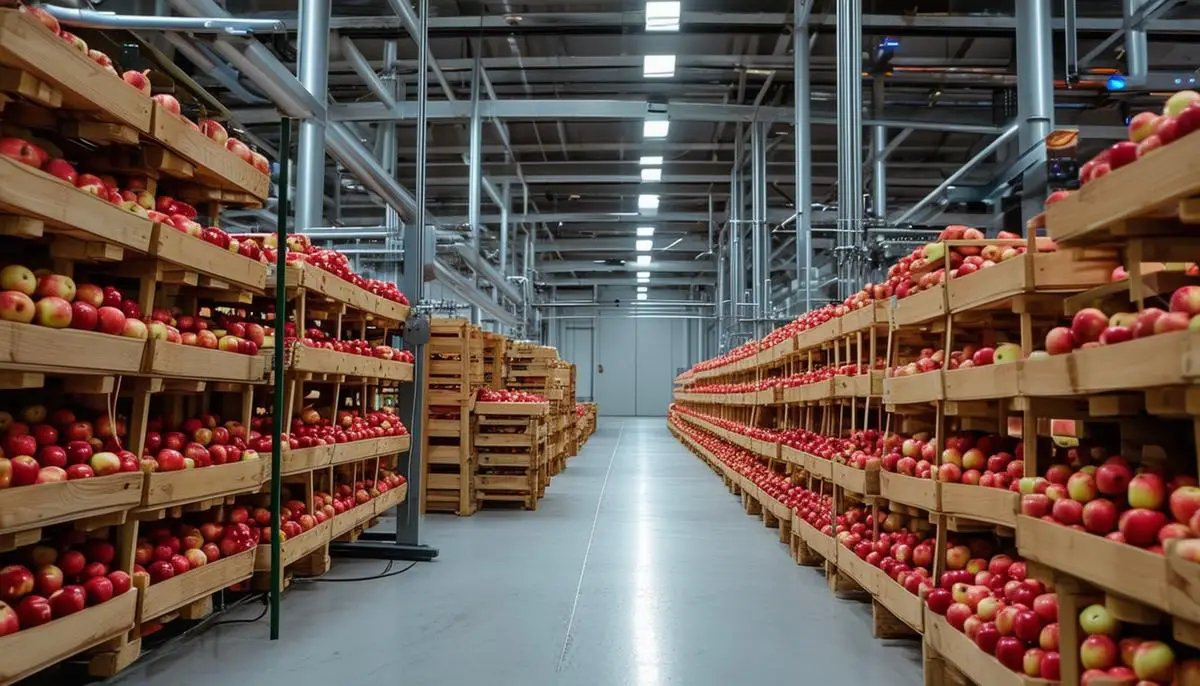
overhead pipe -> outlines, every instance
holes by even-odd
[[[101,30],[112,29],[135,31],[154,31],[183,32],[199,34],[218,33],[233,35],[243,35],[257,33],[287,33],[288,27],[284,21],[267,19],[248,19],[229,17],[197,17],[147,16],[119,14],[88,9],[75,9],[44,3],[38,6],[53,16],[61,23],[75,27]]]
[[[422,43],[420,39],[421,32],[418,26],[418,20],[408,0],[388,0],[389,4],[400,19],[402,26],[417,43],[418,50],[423,53],[422,58],[428,69],[432,71],[435,77],[449,101],[456,101],[453,91],[445,77],[433,54],[432,49],[427,42]]]
[[[467,279],[440,261],[435,261],[432,266],[437,281],[453,292],[473,307],[508,326],[518,326],[518,321],[514,316],[498,304],[483,297],[481,292]]]
[[[935,200],[948,188],[956,183],[979,164],[996,151],[1023,128],[1020,124],[1014,124],[947,178],[935,189],[905,212],[898,216],[893,222],[898,223],[906,223]]]
[[[341,36],[339,42],[341,52],[350,64],[352,69],[367,86],[370,91],[382,102],[389,107],[395,107],[396,99],[391,91],[393,89],[381,79],[374,69],[357,48],[349,36]]]
[[[1046,166],[1047,154],[1043,142],[1054,127],[1054,89],[1052,23],[1050,0],[1023,0],[1016,4],[1017,29],[1016,36],[1017,67],[1020,77],[1018,85],[1019,130],[1018,147],[1021,151],[1034,150],[1029,169],[1023,174],[1021,199],[1022,215],[1022,226],[1043,211],[1046,194]]]
[[[839,297],[844,298],[855,288],[858,280],[856,239],[845,240],[844,236],[855,236],[863,227],[862,157],[862,7],[858,0],[837,0],[838,75],[838,105],[841,110],[837,119],[839,152],[838,185],[839,225],[847,232],[839,232],[836,250],[839,269]]]
[[[887,128],[875,125],[872,129],[872,143],[871,147],[872,167],[872,207],[875,218],[885,219],[887,215],[887,167],[886,163],[887,155]],[[872,83],[873,94],[872,103],[876,118],[882,118],[884,106],[884,82],[878,78]]]

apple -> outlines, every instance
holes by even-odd
[[[70,478],[66,471],[59,467],[44,467],[39,470],[35,484],[56,483],[66,481]]]
[[[1118,655],[1118,650],[1112,638],[1104,634],[1092,634],[1086,638],[1080,648],[1080,664],[1085,669],[1095,669],[1106,670],[1116,666]]]
[[[121,471],[121,460],[117,454],[110,452],[100,452],[92,455],[88,463],[97,476],[104,476],[117,473]]]
[[[153,96],[153,100],[166,110],[175,115],[181,115],[181,107],[179,101],[172,95],[163,93],[165,94],[158,94]]]
[[[149,78],[149,69],[141,72],[129,70],[122,73],[122,79],[128,84],[147,96],[151,95],[151,86]]]
[[[959,602],[955,602],[950,605],[945,614],[948,622],[957,630],[962,631],[966,620],[974,614],[967,604]]]
[[[1157,541],[1157,533],[1168,523],[1166,515],[1161,512],[1142,508],[1134,508],[1121,513],[1118,523],[1118,527],[1126,543],[1143,548],[1154,545]]]
[[[33,592],[35,587],[35,576],[29,569],[22,565],[13,564],[0,568],[0,601],[12,603],[17,601],[23,596]]]
[[[53,613],[47,598],[41,595],[28,595],[21,599],[16,608],[16,616],[19,620],[20,627],[26,629],[37,627],[52,621]],[[5,631],[5,610],[8,606],[0,601],[0,637],[10,632]]]
[[[1082,523],[1083,504],[1078,501],[1071,499],[1054,500],[1051,510],[1051,516],[1058,522],[1068,526]]]
[[[1030,610],[1025,610],[1018,613],[1013,621],[1013,633],[1017,638],[1026,643],[1033,643],[1038,640],[1042,627],[1042,622],[1036,613]]]
[[[1145,641],[1134,650],[1132,668],[1137,677],[1142,680],[1163,683],[1168,683],[1172,681],[1175,672],[1174,653],[1169,645],[1160,641]]]
[[[1168,499],[1168,507],[1176,522],[1187,524],[1200,508],[1200,486],[1182,486],[1172,491]]]
[[[46,153],[32,143],[22,138],[6,137],[0,139],[0,156],[8,157],[18,162],[40,169],[46,161]]]
[[[37,311],[34,302],[28,295],[17,291],[5,291],[0,293],[0,319],[22,323],[32,323]]]
[[[97,309],[87,302],[77,300],[71,304],[70,327],[77,330],[92,331],[96,330],[99,324],[99,317]]]
[[[1144,472],[1135,476],[1129,481],[1127,494],[1130,507],[1137,508],[1158,509],[1162,507],[1166,496],[1165,485],[1161,477],[1151,472]]]
[[[1095,308],[1086,308],[1076,313],[1072,320],[1071,331],[1074,340],[1078,345],[1099,340],[1101,334],[1108,325],[1109,319],[1103,312]],[[1050,354],[1056,354],[1052,350]]]
[[[149,333],[147,325],[139,319],[127,318],[124,322],[121,334],[124,337],[144,340],[148,339]]]
[[[1142,112],[1132,117],[1128,128],[1129,140],[1136,143],[1139,143],[1148,137],[1154,134],[1157,127],[1159,116],[1152,112]]]
[[[1021,672],[1023,668],[1024,657],[1026,650],[1025,646],[1018,638],[1011,636],[1005,636],[1000,638],[996,645],[995,654],[996,659],[1013,672]]]
[[[1079,615],[1079,625],[1088,635],[1115,635],[1119,627],[1117,620],[1112,616],[1103,604],[1093,604],[1084,608]]]
[[[1097,494],[1097,488],[1094,476],[1086,471],[1080,471],[1071,475],[1067,483],[1067,489],[1071,499],[1081,503],[1085,503],[1095,498]]]
[[[1020,360],[1022,356],[1021,349],[1019,345],[1011,343],[1005,343],[998,346],[995,351],[994,360],[996,364],[1001,364],[1013,362]]]
[[[220,123],[210,119],[201,119],[198,123],[201,132],[211,139],[223,145],[225,144],[229,137],[227,131]]]
[[[35,294],[38,284],[38,279],[30,269],[21,265],[9,265],[0,270],[0,289],[19,292],[31,296]]]
[[[121,310],[115,307],[107,306],[98,308],[98,327],[101,332],[112,335],[122,335],[125,330],[126,316]]]
[[[1059,627],[1056,621],[1044,626],[1039,636],[1038,644],[1041,648],[1048,651],[1057,651],[1059,646]]]
[[[1098,535],[1104,535],[1116,530],[1118,522],[1118,511],[1116,505],[1110,500],[1102,498],[1087,502],[1084,506],[1082,513],[1082,524],[1088,532]]]
[[[86,593],[89,605],[97,605],[109,601],[114,595],[114,586],[111,580],[106,576],[95,576],[85,581],[83,585]]]
[[[81,611],[86,607],[87,593],[83,586],[77,585],[69,585],[51,595],[48,600],[54,617],[59,618]]]

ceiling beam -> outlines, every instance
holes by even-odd
[[[617,272],[633,274],[639,271],[660,272],[676,272],[687,274],[716,272],[716,264],[710,260],[653,261],[648,265],[638,265],[632,260],[625,262],[617,260],[610,262],[604,261],[568,260],[555,260],[551,261],[539,261],[536,265],[536,271],[546,274],[578,272]]]

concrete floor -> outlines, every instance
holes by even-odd
[[[922,683],[918,642],[873,640],[868,605],[833,598],[819,572],[794,565],[772,531],[744,513],[713,473],[671,437],[662,418],[609,418],[551,487],[537,512],[484,511],[471,518],[427,517],[427,542],[441,549],[441,557],[399,576],[370,582],[304,584],[288,592],[283,605],[283,641],[267,641],[267,622],[216,627],[180,650],[126,673],[121,683],[198,686],[253,677],[257,683],[315,686],[362,684],[378,678],[414,686],[484,684],[491,686],[634,686],[793,683],[909,685]],[[382,570],[382,561],[336,561],[332,578],[367,576]],[[259,608],[245,608],[238,613],[254,617]]]

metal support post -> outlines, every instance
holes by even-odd
[[[742,224],[744,203],[743,192],[743,178],[744,152],[742,126],[739,122],[736,128],[735,139],[734,163],[731,175],[727,229],[729,234],[729,267],[730,271],[729,290],[730,308],[729,333],[738,328],[738,322],[742,318],[740,304],[744,298],[745,282],[744,248],[742,242],[743,228]]]
[[[768,302],[769,294],[765,286],[769,273],[767,262],[769,251],[767,246],[768,234],[766,219],[766,162],[765,139],[767,135],[767,123],[755,122],[751,124],[751,182],[752,220],[750,224],[751,236],[751,261],[754,331],[756,337],[765,336],[765,322],[769,306]]]
[[[382,144],[382,157],[381,162],[384,169],[392,178],[396,178],[398,162],[397,125],[391,122],[381,122],[377,124]],[[386,73],[383,82],[384,92],[395,102],[403,98],[401,83],[395,72],[398,50],[397,40],[387,40],[384,45],[384,68]],[[401,219],[397,209],[388,204],[385,208],[385,225],[387,233],[384,246],[390,250],[399,250],[403,242],[401,235]],[[399,282],[400,274],[398,259],[390,263],[389,275],[395,282]]]
[[[887,172],[886,167],[887,127],[880,125],[872,126],[872,139],[871,154],[873,158],[872,185],[872,206],[875,219],[887,219]],[[872,102],[875,118],[880,121],[883,117],[885,103],[884,82],[880,76],[875,76],[872,85]]]
[[[1046,152],[1041,143],[1054,127],[1053,51],[1050,0],[1023,0],[1017,3],[1017,31],[1016,39],[1018,74],[1018,97],[1020,125],[1019,150],[1037,149],[1034,164],[1023,176],[1022,193],[1022,225],[1044,210],[1046,194]]]
[[[837,71],[838,77],[837,98],[839,113],[837,120],[839,157],[838,174],[838,237],[836,244],[838,271],[838,299],[844,299],[854,290],[859,279],[858,260],[855,252],[858,247],[863,221],[862,158],[862,9],[859,0],[837,0]]]
[[[508,263],[508,257],[509,251],[508,247],[509,237],[509,208],[511,201],[511,187],[509,182],[505,181],[502,185],[502,204],[500,210],[500,236],[499,259],[501,273],[507,278],[511,274]]]
[[[468,222],[470,226],[472,248],[478,253],[480,242],[480,206],[482,195],[482,120],[480,114],[481,87],[479,53],[479,49],[476,45],[475,67],[472,71],[471,84],[471,114],[469,122],[469,142],[468,159],[469,165],[468,188]]]
[[[412,560],[427,561],[437,556],[440,551],[421,543],[422,462],[424,458],[422,446],[425,429],[423,425],[424,385],[419,381],[411,384],[412,392],[401,396],[400,413],[409,420],[411,447],[406,456],[407,465],[406,476],[409,487],[408,498],[395,511],[396,521],[394,535],[373,531],[365,532],[356,543],[332,543],[330,551],[343,556],[396,560]],[[428,226],[426,207],[427,128],[428,76],[427,51],[422,49],[418,55],[418,114],[416,124],[416,180],[414,221],[405,227],[404,236],[405,249],[401,287],[414,304],[424,300],[424,280],[426,248],[434,233]],[[412,348],[415,357],[414,380],[425,378],[424,340],[414,337],[406,341]],[[414,37],[419,47],[428,43],[429,0],[420,0],[420,15],[419,30]]]
[[[726,237],[729,231],[722,231],[718,241],[717,252],[716,312],[717,320],[716,338],[717,342],[717,352],[724,352],[723,343],[727,325],[725,303],[728,298],[728,252],[726,248]]]
[[[795,23],[793,40],[794,62],[794,127],[795,187],[794,191],[796,215],[795,230],[796,265],[797,283],[804,285],[804,312],[812,310],[812,291],[810,274],[812,262],[812,208],[810,94],[810,43],[808,19],[813,0],[795,0]]]
[[[317,119],[303,119],[300,124],[300,131],[296,186],[296,231],[302,231],[312,226],[322,226],[325,171],[325,123]],[[299,80],[306,90],[321,104],[327,101],[329,53],[329,24],[331,13],[331,0],[305,0],[300,3],[298,46]]]

